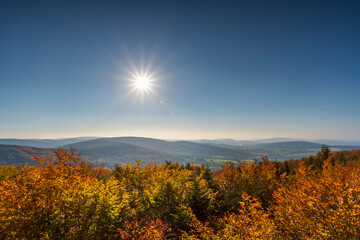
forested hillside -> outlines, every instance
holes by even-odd
[[[82,159],[87,161],[98,165],[102,165],[108,167],[112,167],[116,164],[124,165],[127,163],[134,162],[135,159],[140,159],[146,163],[151,162],[155,163],[160,164],[164,161],[177,161],[181,163],[185,163],[196,162],[197,159],[193,157],[159,150],[121,142],[114,141],[111,139],[105,138],[103,139],[99,139],[81,142],[65,146],[64,145],[65,149],[70,149],[71,147],[77,149],[79,154],[81,152]]]
[[[1,145],[0,143],[0,165],[5,165],[9,164],[17,166],[22,166],[26,164],[32,165],[36,165],[37,163],[38,162],[32,160],[35,154],[41,157],[49,157],[54,155],[53,150],[50,149],[36,148],[20,146],[8,145]]]
[[[32,159],[35,154],[44,157],[49,157],[56,148],[32,148],[27,145],[51,144],[51,146],[60,146],[65,149],[69,150],[75,148],[84,161],[111,168],[116,164],[124,165],[132,162],[136,159],[141,159],[144,165],[150,162],[159,164],[164,161],[178,162],[182,164],[192,163],[209,165],[214,170],[219,170],[224,163],[229,162],[237,163],[239,161],[249,162],[260,161],[262,156],[268,156],[269,160],[276,161],[283,161],[289,159],[297,159],[315,154],[319,151],[321,144],[304,141],[294,141],[263,143],[259,143],[253,142],[253,145],[243,146],[224,144],[220,141],[205,141],[206,143],[199,143],[187,141],[169,141],[157,139],[140,137],[116,137],[112,138],[73,138],[57,140],[55,139],[40,139],[36,140],[16,139],[0,139],[0,143],[10,143],[6,146],[0,144],[0,164],[6,164],[23,165],[26,163],[30,165],[37,164]],[[335,146],[330,146],[332,151],[360,149],[359,146]],[[231,144],[231,140],[223,141]],[[16,144],[26,144],[26,146],[20,146]]]
[[[118,165],[112,170],[101,167],[96,167],[82,161],[76,153],[59,150],[55,152],[56,158],[50,159],[35,157],[40,166],[17,167],[8,165],[0,167],[0,239],[243,239],[360,239],[360,150],[336,152],[332,153],[328,147],[324,146],[318,154],[303,159],[280,162],[271,162],[264,156],[261,163],[227,163],[217,172],[203,165],[171,163],[142,165],[141,161],[124,166]]]

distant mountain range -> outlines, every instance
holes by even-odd
[[[100,164],[112,165],[116,163],[123,163],[132,162],[137,158],[146,162],[150,161],[156,163],[160,163],[163,161],[177,161],[181,163],[185,163],[192,162],[200,164],[209,163],[210,166],[219,165],[218,163],[214,163],[209,159],[224,159],[234,161],[248,159],[253,159],[257,156],[255,155],[240,149],[229,149],[216,146],[185,141],[174,141],[174,142],[150,138],[130,137],[117,137],[115,138],[103,138],[80,142],[63,146],[63,148],[68,149],[72,147],[78,150],[85,159]]]
[[[299,158],[317,153],[324,142],[320,143],[300,140],[295,141],[282,138],[251,141],[239,141],[230,139],[210,140],[188,141],[169,141],[151,138],[135,137],[122,137],[106,138],[83,137],[79,138],[57,139],[0,139],[0,164],[6,164],[23,165],[26,161],[31,165],[36,164],[32,159],[35,154],[43,157],[52,156],[55,149],[59,147],[66,149],[75,148],[84,160],[100,165],[111,167],[115,164],[124,164],[135,161],[136,158],[141,159],[144,164],[148,162],[159,163],[166,161],[185,163],[193,162],[197,164],[207,164],[214,168],[218,168],[224,163],[228,161],[255,161],[266,155],[273,160],[282,160]],[[333,151],[353,149],[360,149],[359,145],[355,146],[340,144],[329,145]],[[341,141],[331,140],[335,143],[345,143]]]
[[[98,138],[96,137],[79,137],[77,138],[54,139],[0,139],[0,144],[11,145],[21,146],[25,146],[39,148],[56,148],[67,144],[71,144],[83,141],[94,139]]]
[[[221,144],[239,146],[248,146],[266,143],[288,142],[301,141],[311,142],[314,143],[330,145],[354,146],[360,146],[360,140],[358,141],[332,140],[334,139],[313,139],[315,140],[296,138],[269,138],[269,139],[247,140],[222,139],[208,140],[197,140],[193,142],[212,144]]]

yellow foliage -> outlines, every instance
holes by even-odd
[[[103,239],[109,237],[109,228],[113,228],[112,224],[116,214],[122,206],[117,204],[118,197],[116,193],[117,184],[114,180],[110,180],[105,184],[93,177],[84,174],[83,169],[84,163],[78,160],[80,158],[73,153],[69,153],[60,149],[56,152],[57,160],[53,162],[51,158],[44,160],[36,157],[42,166],[40,167],[26,167],[22,173],[14,179],[2,181],[0,185],[0,238],[11,239],[87,239],[99,239],[101,235]]]
[[[262,209],[260,202],[245,193],[242,196],[242,200],[239,204],[240,206],[237,213],[231,213],[225,216],[220,220],[220,224],[223,225],[223,229],[218,233],[220,239],[236,240],[247,239],[274,239],[276,230],[273,222],[270,218],[268,214]]]
[[[0,239],[172,239],[215,240],[230,239],[360,239],[360,186],[359,151],[352,151],[330,154],[318,169],[306,164],[306,160],[299,160],[286,179],[279,172],[278,165],[264,158],[261,164],[240,163],[236,167],[231,163],[224,165],[221,171],[215,173],[203,166],[188,165],[184,167],[178,163],[168,163],[164,165],[149,164],[143,167],[138,159],[135,165],[117,166],[112,170],[83,163],[74,152],[67,152],[60,149],[55,152],[56,159],[35,157],[41,166],[16,168],[12,166],[0,167],[0,196]]]

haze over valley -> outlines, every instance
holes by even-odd
[[[261,157],[268,156],[270,160],[279,161],[302,158],[318,152],[323,144],[329,145],[331,150],[336,151],[356,149],[360,149],[360,144],[356,146],[357,142],[347,142],[331,140],[321,140],[307,141],[296,139],[285,138],[263,139],[251,141],[241,141],[229,139],[188,141],[173,141],[149,138],[137,137],[115,137],[109,138],[87,137],[81,137],[77,138],[57,139],[0,139],[0,164],[6,164],[23,165],[27,162],[30,166],[37,163],[31,159],[36,155],[43,157],[53,156],[53,151],[60,147],[66,150],[75,149],[82,159],[91,163],[111,168],[117,164],[125,165],[127,163],[134,163],[136,159],[141,159],[143,166],[150,162],[160,164],[163,162],[178,162],[182,164],[190,163],[201,164],[206,164],[215,169],[219,169],[225,162],[247,162],[261,161]],[[343,145],[336,145],[330,143],[338,143]],[[346,145],[343,143],[352,143],[352,145]]]

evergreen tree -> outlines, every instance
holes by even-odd
[[[319,153],[319,156],[322,161],[324,161],[329,157],[331,153],[330,148],[326,145],[322,145],[321,149]]]
[[[192,184],[192,186],[188,196],[189,205],[192,210],[194,213],[197,219],[203,222],[206,220],[211,212],[211,198],[208,193],[207,188],[202,188],[198,179],[195,179]]]

